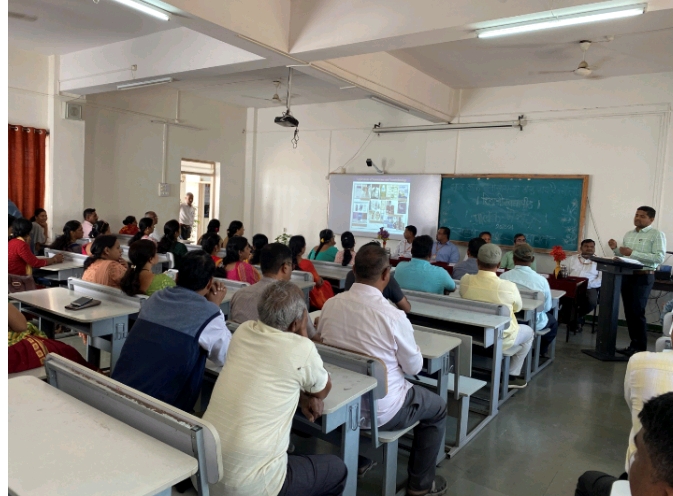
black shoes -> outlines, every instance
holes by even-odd
[[[620,349],[616,349],[616,352],[623,355],[630,357],[639,352],[639,350],[637,350],[629,346],[630,347]]]

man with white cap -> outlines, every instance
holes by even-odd
[[[474,275],[466,274],[460,281],[460,295],[465,299],[507,305],[510,309],[510,327],[504,331],[503,342],[503,350],[507,350],[513,346],[520,345],[522,349],[511,357],[509,388],[523,388],[528,384],[520,376],[523,363],[530,350],[533,340],[533,331],[529,326],[518,323],[515,313],[522,309],[522,300],[517,286],[512,282],[500,279],[497,274],[502,256],[502,250],[496,244],[485,244],[479,249],[477,260],[479,272]]]

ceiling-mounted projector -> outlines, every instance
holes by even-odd
[[[298,127],[299,121],[293,116],[288,111],[282,115],[274,119],[274,122],[279,125],[285,127]]]

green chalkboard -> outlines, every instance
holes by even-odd
[[[466,242],[483,231],[491,231],[493,244],[512,245],[515,233],[524,233],[529,244],[542,251],[549,250],[556,245],[560,245],[567,251],[577,251],[583,229],[588,183],[588,176],[521,176],[484,175],[480,176],[444,176],[442,180],[439,218],[439,225],[451,228],[451,240]]]

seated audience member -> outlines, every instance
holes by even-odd
[[[51,339],[34,325],[28,322],[20,311],[10,303],[8,309],[8,374],[21,372],[43,366],[47,354],[52,353],[62,356],[94,370],[99,370],[88,364],[75,348],[58,340]]]
[[[137,219],[133,216],[127,216],[122,222],[124,226],[120,229],[119,234],[125,235],[129,235],[133,236],[138,233],[139,229]]]
[[[33,228],[33,224],[28,219],[22,218],[18,218],[14,220],[12,229],[13,233],[11,238],[8,243],[8,273],[22,276],[32,274],[33,269],[63,262],[63,255],[59,254],[51,258],[43,259],[38,259],[31,251],[29,246],[30,240],[30,234]]]
[[[166,274],[154,274],[152,271],[152,266],[158,263],[157,247],[153,241],[147,240],[138,240],[131,245],[129,249],[128,256],[131,262],[131,266],[127,270],[120,283],[121,290],[130,296],[141,294],[149,296],[156,292],[166,288],[175,286],[174,280]]]
[[[595,242],[590,239],[586,239],[581,242],[580,253],[571,257],[568,263],[569,276],[574,276],[587,278],[588,280],[586,293],[577,302],[577,317],[582,317],[592,312],[596,307],[598,303],[598,294],[601,286],[602,278],[602,272],[598,271],[597,267],[597,263],[589,259],[595,254]],[[570,321],[571,306],[567,304],[563,310],[564,321],[566,317],[571,331],[576,331],[579,326],[577,320]]]
[[[518,344],[523,348],[511,357],[509,388],[524,388],[527,384],[524,379],[518,377],[521,373],[523,363],[530,350],[534,336],[533,331],[529,326],[518,323],[515,313],[522,309],[522,300],[516,284],[498,277],[496,273],[499,266],[502,255],[501,249],[495,244],[485,244],[479,250],[477,259],[479,271],[474,275],[467,274],[461,279],[459,290],[461,297],[471,300],[506,305],[510,308],[510,327],[504,330],[503,350],[506,350]]]
[[[638,417],[642,426],[635,436],[634,446],[636,450],[634,454],[628,477],[631,496],[669,496],[673,494],[673,427],[673,392],[669,392],[646,401]],[[618,479],[605,473],[594,471],[587,471],[579,479],[574,496],[609,496],[612,490],[612,486]]]
[[[35,254],[39,254],[47,244],[48,238],[48,216],[46,211],[42,208],[37,208],[30,220],[33,226],[32,230],[30,234],[31,238],[31,249]]]
[[[491,243],[491,239],[492,237],[491,233],[487,231],[484,231],[480,233],[478,237],[484,240],[486,244],[487,243]]]
[[[110,235],[112,234],[110,226],[108,223],[102,220],[98,220],[94,225],[90,233],[90,239],[94,240],[98,237],[102,235]],[[91,249],[92,241],[81,246],[81,250],[82,254],[86,255],[91,256]]]
[[[341,234],[341,244],[343,249],[337,252],[335,257],[334,262],[342,265],[343,266],[353,265],[355,256],[355,237],[351,232],[347,231]]]
[[[447,227],[440,227],[437,232],[436,237],[436,242],[432,249],[432,260],[449,264],[450,263],[457,263],[460,259],[459,251],[457,247],[449,241],[450,233],[450,229]]]
[[[250,257],[251,250],[247,238],[240,236],[230,238],[226,248],[226,254],[224,259],[222,259],[222,265],[227,279],[237,281],[246,282],[252,285],[259,281],[261,277],[257,270],[251,265],[247,261]]]
[[[148,211],[144,213],[144,217],[150,217],[153,221],[154,229],[150,236],[152,239],[158,243],[160,241],[163,234],[159,227],[159,220],[156,212],[152,211]]]
[[[298,405],[309,420],[313,422],[322,414],[322,400],[329,394],[331,387],[330,378],[314,345],[306,336],[307,312],[302,291],[292,282],[278,281],[267,286],[259,298],[258,309],[259,321],[250,320],[238,327],[232,339],[226,362],[215,384],[209,405],[202,419],[215,425],[221,441],[224,476],[220,482],[210,486],[212,495],[260,496],[341,495],[346,483],[347,471],[343,461],[335,455],[287,455],[292,422]]]
[[[491,239],[492,239],[491,233],[487,231],[484,231],[479,234],[478,238],[482,239],[485,243],[491,243]],[[463,260],[465,261],[468,260],[469,256],[469,250],[467,250],[465,256]],[[458,280],[459,278],[455,276],[455,266],[454,268],[454,279]],[[474,256],[475,260],[475,272],[473,273],[476,273],[476,255]]]
[[[515,266],[513,259],[513,250],[504,254],[501,262],[500,267],[504,269],[513,269]],[[527,243],[525,235],[521,233],[516,233],[514,239],[514,248],[518,245]],[[531,265],[531,269],[536,272],[536,264],[534,261]]]
[[[546,278],[535,272],[531,268],[531,264],[535,261],[534,251],[532,247],[526,243],[514,246],[513,254],[513,258],[515,265],[514,269],[501,274],[500,279],[510,281],[521,287],[534,291],[538,291],[543,293],[545,298],[544,306],[537,313],[536,326],[536,330],[541,330],[549,328],[549,332],[541,337],[541,341],[540,356],[546,356],[550,345],[556,337],[558,329],[558,323],[552,312],[552,299],[550,287]]]
[[[633,355],[629,360],[626,371],[624,383],[625,400],[631,412],[632,426],[629,438],[629,443],[626,456],[625,471],[630,473],[630,468],[636,451],[635,438],[641,427],[639,416],[645,403],[651,399],[662,394],[673,392],[673,352],[640,352]],[[669,427],[673,429],[673,424]]]
[[[11,201],[13,200],[8,199],[8,214],[13,216],[15,218],[22,218],[23,216],[22,214],[16,205]]]
[[[483,238],[477,237],[470,240],[468,244],[468,248],[466,254],[466,259],[456,264],[453,268],[453,279],[459,281],[466,274],[475,274],[478,272],[477,259],[477,255],[480,248],[487,243]]]
[[[138,224],[138,230],[128,242],[128,246],[137,241],[142,239],[145,240],[152,240],[150,236],[154,229],[154,223],[152,219],[148,217],[143,217]]]
[[[213,260],[215,264],[216,268],[222,267],[222,258],[217,255],[220,251],[221,238],[218,234],[213,232],[204,234],[201,238],[201,246],[203,250],[210,255]]]
[[[419,291],[438,294],[444,294],[444,290],[451,291],[455,290],[455,282],[444,268],[432,265],[429,260],[433,249],[433,242],[431,237],[427,235],[421,235],[414,239],[412,247],[412,259],[407,262],[402,262],[397,265],[395,273],[395,278],[402,289]]]
[[[231,304],[230,321],[241,323],[251,320],[259,320],[257,307],[262,294],[269,285],[277,281],[290,281],[292,273],[292,258],[290,249],[286,245],[279,243],[271,243],[260,250],[260,266],[262,273],[262,278],[257,284],[239,289],[232,297]],[[309,317],[307,324],[308,338],[313,339],[316,333],[315,328]]]
[[[245,230],[242,222],[237,220],[232,221],[227,229],[227,235],[223,241],[223,246],[226,247],[230,239],[239,236],[243,236]]]
[[[387,368],[387,395],[377,403],[377,418],[379,429],[390,431],[403,429],[416,422],[421,422],[415,427],[408,470],[407,495],[443,494],[448,484],[441,476],[434,475],[438,451],[445,441],[446,417],[446,403],[436,394],[424,387],[410,384],[403,375],[417,375],[423,367],[423,358],[414,338],[414,331],[404,312],[392,307],[382,294],[390,279],[390,267],[387,252],[381,247],[368,245],[359,250],[354,266],[355,282],[349,291],[338,294],[324,305],[319,322],[318,330],[325,344],[373,356],[382,360]],[[370,428],[370,413],[363,404],[364,428]],[[414,240],[413,251],[416,244],[423,235]]]
[[[329,262],[334,262],[338,250],[335,245],[336,245],[335,237],[333,231],[329,229],[325,229],[320,232],[320,243],[311,250],[308,256],[308,260],[313,260]]]
[[[394,274],[391,273],[390,279],[387,286],[383,289],[382,293],[385,299],[390,300],[398,309],[402,310],[406,313],[409,313],[411,309],[411,305],[407,299],[399,285],[395,279]],[[345,290],[347,291],[351,288],[355,281],[355,276],[352,270],[347,275],[345,285]],[[375,245],[380,246],[377,242],[372,242],[362,246]]]
[[[14,220],[17,218],[12,215],[10,213],[8,216],[8,236],[11,240],[12,234],[12,228]]]
[[[158,253],[171,253],[174,258],[174,268],[180,270],[183,257],[187,255],[188,250],[184,244],[178,241],[180,234],[180,226],[177,220],[170,220],[164,224],[164,234],[158,244],[157,249]]]
[[[121,281],[125,274],[128,268],[127,262],[122,257],[122,250],[118,239],[113,235],[104,235],[96,238],[92,244],[91,251],[92,255],[84,261],[84,272],[82,276],[82,280],[117,288],[120,289]]]
[[[415,238],[417,233],[417,229],[414,225],[406,226],[403,235],[404,239],[400,241],[394,254],[392,258],[398,258],[402,257],[407,258],[411,258],[411,250],[413,241]]]
[[[77,244],[77,240],[83,238],[83,233],[82,224],[74,219],[65,223],[63,229],[63,234],[57,237],[49,247],[54,250],[67,251],[74,253],[81,253],[81,245]]]
[[[220,225],[220,221],[217,219],[211,219],[207,226],[206,232],[198,239],[197,244],[202,246],[203,237],[207,234],[216,234],[219,236]],[[220,241],[221,245],[220,248],[224,248],[226,246],[222,242],[221,236]]]
[[[263,234],[255,234],[252,239],[252,255],[250,260],[250,264],[256,266],[260,264],[260,258],[262,249],[270,243],[267,236]]]
[[[98,220],[98,216],[96,212],[95,208],[88,208],[83,211],[83,217],[84,221],[82,224],[83,233],[82,237],[90,237],[90,232],[92,228],[94,223]]]
[[[326,301],[334,296],[334,292],[330,283],[319,276],[312,262],[303,258],[306,248],[306,242],[303,236],[297,235],[290,238],[288,245],[291,251],[292,259],[292,269],[311,273],[315,284],[314,288],[309,292],[310,304],[312,308],[321,309]]]
[[[215,268],[210,256],[201,250],[189,252],[185,257],[174,287],[164,289],[153,294],[142,306],[137,320],[127,338],[111,377],[144,393],[188,412],[192,411],[200,391],[207,357],[220,367],[224,362],[232,335],[226,326],[224,317],[219,307],[226,294],[226,286],[213,280]]]

